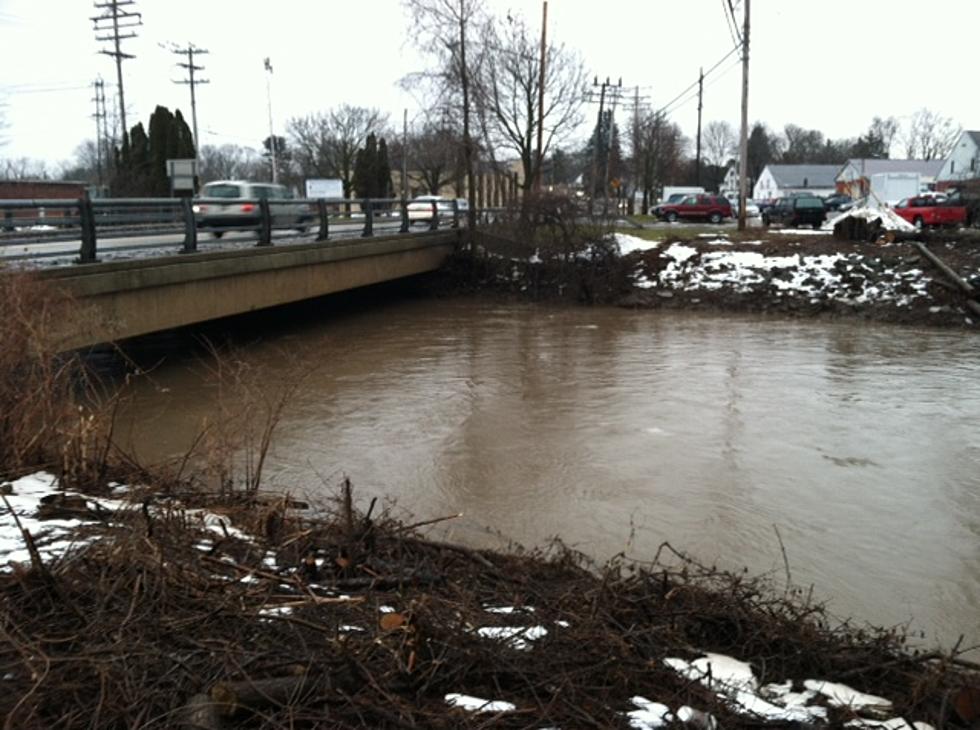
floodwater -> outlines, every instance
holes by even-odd
[[[395,510],[419,520],[461,512],[464,517],[444,523],[436,536],[492,547],[508,540],[536,546],[555,536],[601,560],[622,551],[637,559],[649,559],[663,540],[710,564],[771,574],[780,587],[785,573],[777,527],[794,581],[828,601],[833,614],[877,624],[905,624],[948,647],[963,633],[968,644],[980,642],[980,336],[958,331],[935,331],[851,322],[820,322],[595,308],[556,309],[461,300],[365,300],[352,307],[317,306],[238,322],[233,335],[251,375],[274,387],[303,379],[279,423],[264,483],[300,494],[328,494],[346,474],[363,505],[373,496],[396,501]],[[218,394],[205,361],[185,348],[156,365],[149,380],[140,383],[121,420],[128,439],[145,462],[184,453],[204,422],[220,414]]]

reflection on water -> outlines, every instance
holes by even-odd
[[[647,558],[663,539],[719,566],[782,571],[774,524],[782,535],[796,582],[814,585],[838,614],[851,614],[878,623],[913,623],[949,644],[961,633],[980,642],[980,370],[977,335],[842,323],[784,321],[597,309],[560,310],[441,301],[380,304],[299,324],[264,323],[246,354],[251,368],[269,380],[282,376],[284,357],[297,358],[308,373],[301,395],[280,425],[268,481],[293,490],[325,491],[341,472],[351,476],[361,497],[384,495],[421,517],[465,512],[452,537],[491,545],[497,539],[476,528],[486,526],[524,544],[538,544],[555,535],[601,559],[626,548],[631,556]],[[215,395],[196,360],[186,356],[164,362],[140,389],[129,416],[133,446],[147,460],[181,452],[214,409]]]

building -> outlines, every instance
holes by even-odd
[[[798,165],[782,164],[770,164],[765,167],[753,189],[753,199],[769,199],[785,197],[797,193],[811,193],[818,196],[827,196],[835,193],[835,177],[840,169],[838,165],[802,164]]]
[[[37,180],[0,180],[0,200],[76,200],[82,198],[87,190],[92,197],[96,196],[97,188],[84,182]],[[20,210],[5,209],[2,217],[8,221],[13,218],[27,217],[32,218],[60,218],[69,215],[76,215],[75,211],[59,207],[49,208],[42,207]]]
[[[738,198],[739,192],[739,182],[740,178],[739,171],[739,163],[736,161],[729,164],[725,175],[719,190],[719,194],[733,200]]]
[[[980,131],[972,131],[964,130],[960,135],[949,154],[943,163],[937,178],[937,188],[946,188],[959,181],[980,179]]]
[[[836,175],[836,191],[856,199],[866,197],[870,189],[870,180],[873,175],[884,174],[918,174],[921,185],[930,190],[935,184],[941,168],[943,164],[943,160],[906,160],[884,159],[849,159]]]

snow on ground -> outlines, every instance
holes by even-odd
[[[132,504],[121,500],[83,495],[77,492],[59,489],[56,477],[43,471],[8,482],[10,494],[4,493],[0,503],[0,571],[8,570],[11,563],[29,563],[31,559],[17,522],[31,535],[44,562],[62,557],[69,549],[86,545],[91,541],[80,528],[98,522],[96,514],[106,514],[132,508]],[[56,495],[81,498],[92,513],[91,519],[84,518],[42,519],[37,516],[44,499]],[[201,509],[189,509],[184,512],[189,522],[220,537],[230,535],[249,542],[251,537],[231,525],[229,519]],[[122,494],[130,490],[126,485],[115,485],[113,492]],[[204,541],[196,545],[200,549],[210,549]]]
[[[516,710],[516,706],[511,703],[503,701],[493,701],[456,693],[445,694],[445,700],[450,706],[457,707],[474,712],[487,713],[494,713],[507,712]]]
[[[646,240],[638,237],[617,232],[612,235],[619,248],[621,255],[626,255],[635,251],[650,250],[659,246],[659,242]]]
[[[793,692],[794,681],[769,684],[760,688],[752,668],[749,664],[725,655],[707,653],[692,661],[676,658],[666,658],[663,663],[685,678],[699,682],[713,692],[733,710],[739,714],[769,723],[825,723],[828,717],[827,707],[817,703],[822,699],[832,707],[845,707],[857,714],[870,715],[848,723],[846,727],[884,728],[890,730],[935,730],[929,724],[921,722],[910,723],[903,718],[884,719],[892,709],[892,702],[884,698],[860,692],[844,684],[808,679],[802,682],[805,692]]]
[[[826,225],[831,229],[839,222],[848,217],[864,219],[868,221],[881,220],[882,225],[886,230],[901,231],[912,231],[916,230],[914,225],[902,218],[891,209],[884,207],[880,208],[860,207],[853,208],[829,221]]]
[[[17,523],[18,518],[22,527],[30,533],[44,562],[59,558],[74,546],[85,545],[88,541],[78,530],[88,521],[76,518],[62,519],[39,519],[36,514],[43,498],[59,493],[56,477],[40,472],[35,474],[22,477],[10,483],[10,494],[4,494],[5,503],[0,499],[0,571],[8,569],[9,563],[30,563],[31,557]],[[126,505],[118,500],[85,498],[87,506],[94,511],[104,510],[113,511]],[[72,492],[62,492],[69,496],[82,496]]]
[[[809,297],[812,302],[824,298],[851,304],[890,302],[898,306],[909,306],[914,299],[926,296],[930,278],[920,270],[873,269],[873,261],[858,254],[767,256],[755,251],[727,250],[707,252],[697,258],[697,249],[675,242],[661,254],[670,261],[654,280],[638,274],[633,283],[639,288],[659,287],[685,291],[730,289],[738,293],[770,292],[780,296],[785,294]]]
[[[531,648],[531,643],[545,636],[548,632],[544,626],[515,626],[493,627],[478,627],[477,634],[482,638],[503,641],[509,646],[517,650],[526,650]]]

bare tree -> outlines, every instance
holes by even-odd
[[[735,130],[728,121],[712,121],[706,125],[703,133],[704,157],[708,163],[717,166],[724,166],[737,154],[738,140]]]
[[[50,176],[45,161],[24,157],[19,158],[12,158],[0,159],[0,180],[48,180]]]
[[[893,117],[880,118],[876,116],[873,119],[869,129],[869,135],[879,140],[886,156],[889,154],[897,136],[899,131],[899,123],[897,119]]]
[[[307,177],[335,177],[342,180],[345,197],[351,197],[354,166],[356,155],[370,133],[383,134],[387,123],[387,115],[375,109],[347,105],[343,105],[335,109],[292,119],[288,122],[287,127],[293,148],[293,152],[301,174]]]
[[[543,86],[545,95],[543,108],[539,108],[539,93],[541,89],[539,43],[521,19],[510,17],[500,33],[493,24],[486,25],[484,45],[490,61],[484,65],[479,81],[479,102],[484,111],[488,148],[511,151],[520,159],[523,173],[522,187],[526,192],[532,188],[540,166],[553,142],[561,140],[581,125],[586,79],[584,64],[578,55],[562,45],[549,44],[546,49],[546,60]],[[541,160],[537,158],[536,144],[538,122],[543,123],[544,135]]]
[[[944,158],[952,148],[961,131],[961,127],[950,118],[941,116],[925,108],[923,108],[913,114],[903,135],[903,141],[906,154],[909,159],[919,159],[930,160]]]
[[[106,161],[102,159],[95,140],[88,139],[82,142],[75,149],[73,158],[60,163],[58,177],[63,180],[82,181],[93,183],[98,181],[100,163],[104,168]]]
[[[468,223],[471,228],[475,226],[476,215],[475,164],[476,149],[472,132],[473,105],[471,101],[473,78],[478,75],[482,56],[473,46],[473,39],[486,14],[484,0],[404,0],[404,4],[411,14],[415,25],[417,46],[435,60],[435,68],[426,73],[413,75],[407,78],[409,85],[428,85],[450,106],[458,107],[461,124],[462,157],[466,173],[468,200]]]
[[[458,181],[465,166],[462,156],[461,140],[451,127],[429,123],[421,131],[410,135],[408,141],[408,153],[414,164],[413,168],[422,184],[430,194],[437,195],[443,186],[452,182]]]
[[[264,161],[257,150],[233,144],[227,144],[219,146],[203,145],[198,154],[198,174],[202,183],[218,180],[249,179],[259,179],[264,173]]]

